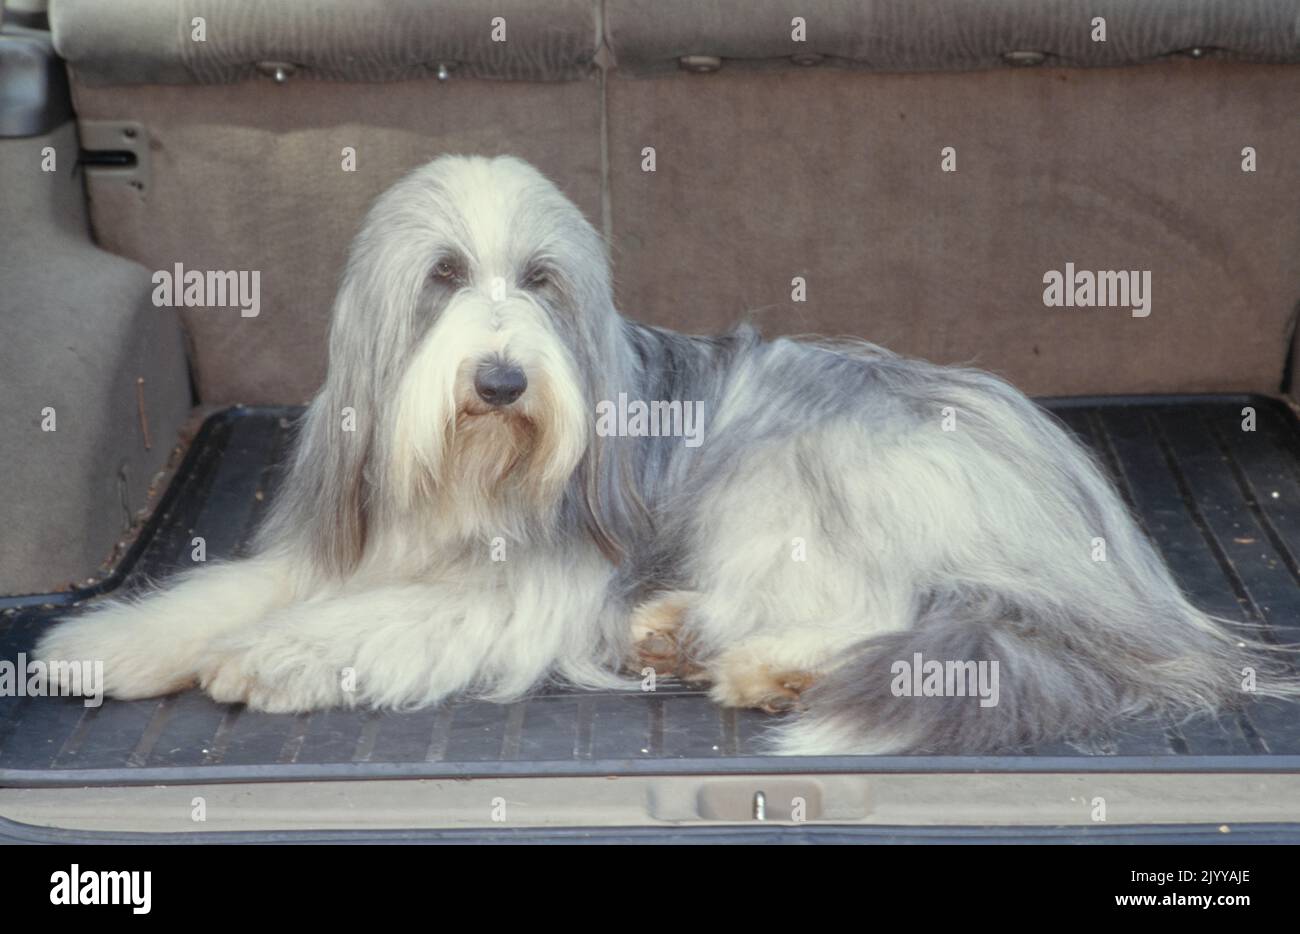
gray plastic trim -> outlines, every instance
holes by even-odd
[[[719,827],[592,827],[377,830],[253,831],[175,833],[99,832],[40,827],[0,818],[0,844],[114,844],[118,845],[211,844],[651,844],[1089,844],[1098,845],[1131,844],[1185,845],[1300,844],[1300,823],[1235,824],[1229,836],[1217,825],[1157,825],[1058,827],[859,827],[840,825]]]
[[[69,120],[73,114],[66,70],[54,51],[49,34],[33,30],[7,29],[0,35],[0,138],[18,138],[44,135]]]
[[[544,778],[548,777],[685,775],[788,774],[794,771],[811,774],[982,773],[986,774],[1041,773],[1287,774],[1300,772],[1300,756],[1061,756],[947,757],[913,756],[783,758],[779,757],[737,757],[722,759],[665,759],[625,760],[287,764],[51,770],[0,769],[0,788],[29,788],[201,784],[225,782],[282,782],[399,779]]]

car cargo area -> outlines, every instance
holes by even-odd
[[[418,835],[738,839],[762,822],[787,841],[1039,841],[1300,840],[1300,702],[1253,697],[1244,653],[1213,637],[1200,609],[1267,647],[1297,679],[1265,682],[1281,698],[1300,678],[1300,0],[915,3],[902,0],[501,0],[499,11],[474,0],[0,1],[0,487],[0,841],[165,840],[285,833],[384,841]],[[975,666],[1022,642],[1020,678],[1002,681],[1009,736],[1062,736],[1083,709],[1097,731],[1000,755],[776,756],[768,742],[803,688],[866,710],[855,688],[890,686],[837,659],[935,630],[989,641],[925,658]],[[650,644],[640,611],[664,613],[660,642],[701,645],[705,665],[736,648],[760,689],[726,695],[668,677],[599,692],[551,682],[511,705],[464,697],[421,710],[319,709],[352,692],[336,679],[380,655],[366,703],[424,702],[510,672],[605,673],[625,610],[639,649]],[[49,654],[142,677],[108,686],[132,697],[204,677],[222,704],[200,691],[90,705],[24,673],[49,629],[107,599],[146,595],[194,568],[245,556],[279,496],[264,586],[238,568],[82,652]],[[601,429],[607,406],[698,407],[713,461],[678,459],[702,434]],[[294,654],[250,648],[272,675],[211,678],[212,635],[246,621],[256,637],[290,635]],[[1090,466],[1024,400],[1034,399],[1090,450],[1196,610],[1187,606]],[[1006,743],[872,745],[835,727],[798,749],[1004,749]],[[939,457],[915,428],[934,409],[974,428]],[[758,359],[761,338],[823,338],[828,356]],[[1222,708],[1217,717],[1102,723],[1115,711]],[[936,390],[949,376],[910,361],[981,370],[1018,391],[964,373],[956,404]],[[885,347],[897,368],[852,368],[844,340]],[[317,688],[276,706],[252,691],[315,673]],[[964,737],[978,732],[959,705],[919,715]],[[887,713],[840,722],[910,741]],[[1096,566],[1097,543],[1139,560]],[[473,549],[522,546],[505,566]],[[211,598],[246,594],[246,619]],[[482,651],[459,668],[448,644]]]
[[[335,710],[296,716],[266,714],[215,703],[197,691],[160,699],[116,701],[88,709],[75,699],[28,698],[0,704],[0,783],[10,786],[345,778],[932,771],[1221,771],[1290,769],[1300,765],[1300,704],[1261,701],[1235,714],[1180,723],[1132,722],[1121,732],[1026,751],[1023,755],[973,760],[928,757],[804,759],[762,757],[762,735],[774,719],[760,712],[719,709],[703,692],[663,680],[654,692],[597,693],[552,686],[525,702],[508,705],[468,701],[407,713]],[[1045,404],[1098,454],[1188,593],[1211,613],[1243,623],[1244,631],[1272,644],[1300,644],[1300,426],[1288,405],[1262,396],[1058,399]],[[299,409],[248,406],[226,410],[206,420],[150,524],[120,568],[122,594],[189,567],[192,537],[206,539],[209,560],[239,556],[272,497]],[[21,601],[4,611],[0,655],[9,659],[31,650],[37,632],[77,594]],[[1254,430],[1242,430],[1253,412]]]

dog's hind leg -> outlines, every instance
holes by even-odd
[[[659,595],[635,608],[631,618],[633,651],[626,664],[632,672],[649,667],[661,675],[674,675],[688,681],[712,682],[711,696],[718,704],[731,707],[755,707],[775,714],[795,707],[801,693],[834,664],[841,650],[857,638],[843,631],[808,626],[781,631],[779,635],[752,636],[705,659],[700,656],[688,621],[693,607],[703,595],[689,591],[673,591]]]
[[[104,694],[123,699],[150,697],[177,691],[195,684],[199,662],[213,638],[252,625],[292,597],[293,588],[288,562],[278,558],[260,557],[206,567],[180,577],[161,590],[138,599],[116,599],[103,603],[86,613],[55,625],[41,637],[33,653],[39,660],[102,663]],[[68,678],[68,666],[51,666],[51,677]],[[50,686],[61,693],[72,693],[73,682]]]
[[[841,630],[809,627],[801,627],[783,631],[778,634],[753,637],[723,651],[706,664],[706,677],[712,684],[710,695],[715,702],[727,707],[754,707],[774,714],[797,708],[802,693],[839,662],[855,638]]]
[[[838,461],[827,464],[825,451],[835,451],[846,465],[867,461],[858,435],[838,426],[828,426],[815,435],[765,447],[762,455],[739,460],[723,481],[703,489],[695,499],[689,556],[683,563],[698,594],[686,617],[682,639],[689,639],[713,686],[712,697],[721,705],[783,711],[796,705],[803,690],[844,660],[850,648],[876,634],[907,627],[913,612],[913,579],[882,530],[862,509],[864,483]]]

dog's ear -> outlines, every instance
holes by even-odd
[[[346,345],[352,337],[344,325],[356,317],[356,283],[345,283],[336,301],[330,340],[330,358],[326,383],[312,402],[298,427],[293,461],[257,540],[258,549],[284,547],[313,556],[313,564],[336,578],[348,575],[359,563],[366,544],[372,496],[368,468],[374,452],[378,414],[364,349]]]
[[[625,556],[638,548],[640,540],[650,533],[650,513],[640,495],[635,468],[639,438],[603,437],[593,432],[587,451],[576,473],[577,486],[575,498],[581,525],[611,563],[619,564]]]
[[[293,463],[259,537],[259,548],[284,545],[313,555],[313,564],[335,577],[347,576],[358,565],[365,547],[368,522],[368,492],[366,468],[371,455],[372,433],[359,426],[368,413],[357,412],[329,385],[314,399],[300,426]]]
[[[585,376],[589,432],[586,451],[575,476],[577,482],[573,497],[582,527],[609,561],[618,565],[627,554],[637,553],[653,534],[651,514],[641,495],[640,467],[645,454],[643,438],[601,434],[596,413],[602,401],[617,399],[619,391],[630,391],[635,398],[644,394],[631,388],[640,383],[623,321],[613,306],[608,275],[608,262],[594,232],[589,228],[592,255],[578,267],[595,271],[592,278],[584,283],[577,300],[583,311],[575,317],[590,324],[593,329],[588,340],[578,343],[582,351],[579,369]]]

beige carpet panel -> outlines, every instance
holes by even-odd
[[[90,172],[87,185],[95,234],[101,246],[157,270],[187,269],[260,271],[261,312],[253,318],[228,307],[184,310],[199,393],[205,403],[303,402],[323,379],[329,313],[348,246],[372,200],[404,173],[443,153],[516,154],[534,163],[554,180],[597,222],[600,216],[600,94],[596,79],[555,84],[431,80],[378,84],[294,82],[277,87],[265,79],[226,86],[141,86],[76,89],[75,102],[81,120],[140,120],[149,139],[149,178],[138,189],[111,172]],[[356,149],[356,171],[343,171],[344,147]]]
[[[691,332],[710,332],[750,314],[771,334],[811,332],[863,336],[899,351],[946,362],[970,362],[1002,373],[1036,395],[1278,389],[1300,288],[1300,122],[1295,120],[1300,68],[1188,62],[1126,69],[993,71],[970,74],[875,75],[818,70],[680,75],[651,80],[612,77],[608,86],[610,190],[619,300],[628,314]],[[1044,275],[1078,270],[1150,273],[1150,314],[1136,318],[1127,307],[1046,307]],[[1244,148],[1255,150],[1256,171],[1242,171]],[[796,276],[806,281],[806,301],[792,301]],[[941,170],[949,146],[957,171]],[[646,171],[646,148],[653,148],[655,172]]]

